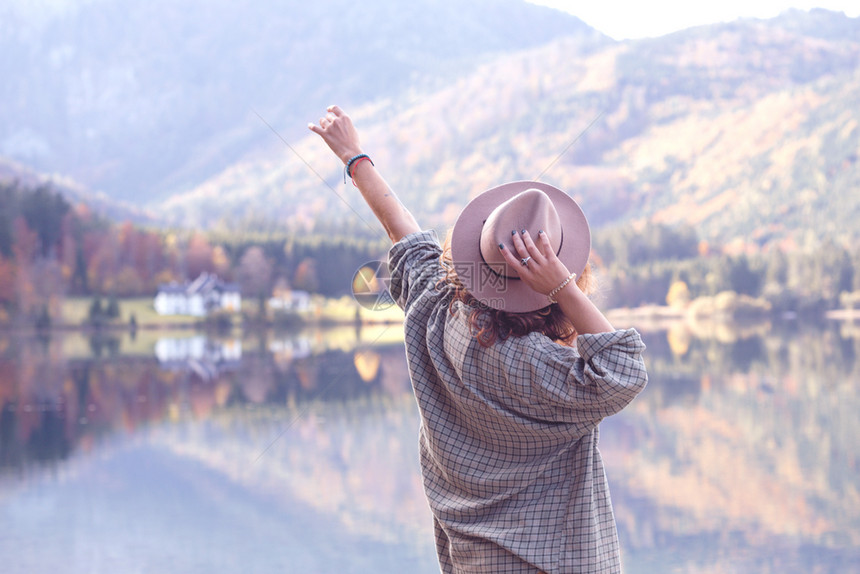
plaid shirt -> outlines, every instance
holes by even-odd
[[[421,468],[425,491],[433,514],[438,556],[443,573],[603,573],[620,572],[620,554],[614,517],[602,461],[598,449],[598,422],[627,406],[646,385],[647,377],[641,354],[645,347],[635,329],[578,336],[576,348],[563,346],[538,333],[506,339],[484,349],[467,327],[468,309],[458,301],[449,313],[452,287],[436,284],[445,274],[440,262],[441,249],[433,232],[424,231],[408,235],[392,247],[389,256],[392,296],[406,313],[405,342],[410,374],[421,417],[419,435]]]

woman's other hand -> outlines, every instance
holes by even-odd
[[[327,107],[327,114],[319,120],[319,125],[311,123],[308,124],[309,129],[320,136],[330,148],[345,164],[352,158],[362,153],[358,133],[349,116],[336,105]]]
[[[350,178],[385,229],[392,242],[397,242],[404,236],[421,230],[411,214],[399,200],[384,180],[372,161],[359,161],[351,167]],[[351,159],[363,154],[358,134],[349,116],[335,105],[327,107],[327,114],[320,119],[319,125],[308,123],[309,129],[320,136],[345,165]]]

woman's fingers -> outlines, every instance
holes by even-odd
[[[523,230],[521,233],[522,240],[527,251],[527,255],[532,257],[536,261],[540,263],[544,262],[545,258],[543,254],[535,244],[530,234],[527,230]]]
[[[516,252],[511,254],[511,260],[507,260],[510,265],[517,265],[527,268],[529,272],[538,272],[541,265],[545,262],[545,258],[541,255],[531,239],[527,231],[512,231],[512,239]],[[519,256],[519,260],[514,258]],[[522,264],[525,259],[526,263]]]
[[[512,230],[512,241],[516,250],[516,254],[521,258],[528,257],[530,254],[526,246],[520,231]]]
[[[358,134],[353,125],[349,116],[338,107],[333,105],[328,107],[325,116],[320,118],[318,125],[308,124],[310,130],[321,136],[330,149],[345,163],[352,157],[361,153],[361,147]]]
[[[544,294],[548,293],[562,281],[568,274],[566,267],[557,259],[548,238],[544,232],[538,233],[537,246],[532,240],[528,232],[517,231],[512,233],[513,249],[508,249],[500,246],[506,263],[513,269],[517,270],[521,278],[534,290]],[[522,259],[528,259],[526,266],[522,264]]]
[[[554,252],[549,237],[545,231],[539,231],[538,247],[542,255],[546,259],[550,259]]]
[[[512,268],[510,269],[518,270],[523,267],[521,262],[521,258],[515,253],[511,250],[505,248],[503,244],[500,244],[499,247],[507,264]]]
[[[318,130],[314,124],[309,124],[309,128],[316,133],[320,133],[326,130],[334,124],[337,119],[345,115],[338,106],[329,106],[327,109],[327,114],[319,119],[319,128]]]
[[[531,257],[531,260],[538,264],[544,263],[547,260],[534,243],[528,231],[524,230],[521,231],[512,231],[512,239],[517,252],[521,258]]]

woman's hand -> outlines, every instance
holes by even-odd
[[[385,229],[392,242],[396,242],[406,235],[416,232],[421,229],[411,214],[400,202],[379,173],[372,161],[361,161],[353,165],[350,175],[354,184]],[[320,119],[319,125],[308,123],[309,129],[320,136],[334,153],[346,164],[349,160],[362,153],[358,134],[350,118],[337,106],[328,106],[326,116]]]
[[[357,155],[362,154],[358,133],[349,116],[337,106],[328,106],[326,116],[321,118],[318,125],[312,123],[308,124],[309,129],[320,136],[334,153],[345,163]]]
[[[512,232],[515,252],[502,248],[503,255],[508,265],[513,269],[517,269],[521,279],[536,292],[547,295],[562,283],[569,275],[569,271],[553,250],[546,232],[539,232],[537,243],[534,242],[527,230]],[[527,264],[523,265],[522,260],[528,258]]]
[[[508,265],[519,270],[520,278],[530,287],[536,291],[547,296],[567,279],[569,275],[568,269],[558,258],[545,232],[540,232],[537,244],[532,240],[528,231],[514,232],[513,242],[516,254],[500,246]],[[579,334],[608,332],[613,330],[611,323],[584,293],[580,289],[572,279],[561,289],[554,294],[554,298],[565,315]],[[527,264],[523,266],[522,259],[527,259]]]

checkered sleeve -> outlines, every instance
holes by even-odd
[[[422,294],[433,289],[444,274],[440,259],[442,251],[435,232],[430,230],[409,234],[393,245],[389,252],[389,263],[390,279],[389,290],[392,297],[401,309],[407,311]]]
[[[576,349],[555,343],[542,335],[534,333],[526,338],[512,340],[500,348],[507,370],[506,379],[528,381],[526,393],[520,399],[525,403],[529,400],[536,400],[533,406],[542,405],[545,410],[537,414],[541,418],[549,418],[577,425],[582,433],[588,432],[602,419],[618,412],[631,402],[646,385],[647,376],[642,355],[645,347],[637,331],[632,329],[598,334],[578,335]]]
[[[617,413],[630,403],[647,385],[647,374],[642,354],[646,348],[635,328],[603,333],[578,335],[577,342],[580,360],[576,362],[574,381],[588,390],[601,414],[601,418]]]

